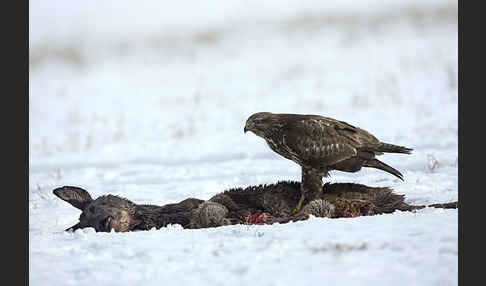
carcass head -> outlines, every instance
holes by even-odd
[[[117,196],[111,195],[102,196],[93,200],[88,192],[82,188],[71,186],[65,186],[54,189],[53,192],[56,196],[69,203],[82,211],[77,224],[65,230],[74,230],[81,228],[92,227],[98,232],[109,232],[113,229],[117,232],[124,232],[133,230],[142,221],[135,219],[135,211],[136,205],[128,200]]]

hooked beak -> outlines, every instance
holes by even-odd
[[[250,130],[248,122],[246,122],[245,125],[244,129],[244,133],[245,133]]]
[[[244,128],[244,132],[245,134],[248,130],[246,125]]]

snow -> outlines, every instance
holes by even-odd
[[[259,111],[319,114],[339,119],[368,130],[383,141],[414,148],[413,155],[385,154],[380,159],[404,173],[404,183],[384,172],[368,168],[356,173],[333,172],[327,180],[333,182],[353,182],[376,186],[390,186],[412,204],[429,204],[458,200],[458,96],[457,1],[216,1],[203,3],[196,1],[83,1],[33,1],[29,2],[30,62],[29,87],[29,281],[31,285],[205,285],[249,285],[327,284],[334,285],[458,285],[458,210],[427,209],[368,217],[335,219],[315,218],[290,224],[229,226],[209,229],[185,230],[176,224],[165,229],[128,233],[97,233],[90,228],[70,233],[62,231],[77,222],[80,211],[54,196],[51,190],[64,184],[86,188],[94,198],[108,193],[123,196],[135,202],[163,205],[192,197],[207,199],[225,189],[288,180],[300,180],[300,169],[296,164],[273,153],[259,137],[242,133],[246,117]]]

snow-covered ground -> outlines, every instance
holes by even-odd
[[[260,138],[242,131],[246,117],[257,111],[321,114],[343,120],[370,131],[383,141],[414,148],[413,155],[385,155],[380,158],[404,173],[405,183],[379,170],[366,169],[354,174],[333,171],[330,182],[354,182],[375,186],[391,186],[411,204],[426,204],[458,200],[458,55],[457,1],[236,1],[76,1],[30,0],[29,146],[29,285],[248,285],[254,283],[267,285],[458,285],[458,210],[424,209],[414,213],[398,212],[386,215],[341,219],[312,218],[307,221],[278,225],[244,225],[186,231],[177,225],[158,230],[130,233],[95,233],[92,228],[69,233],[62,231],[77,222],[80,211],[54,196],[51,190],[64,184],[84,187],[95,197],[108,193],[123,196],[137,203],[166,204],[192,197],[206,199],[228,188],[287,180],[300,180],[300,167],[273,153]]]

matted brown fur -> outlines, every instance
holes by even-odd
[[[54,194],[82,211],[78,223],[66,230],[75,230],[79,228],[92,227],[97,231],[108,232],[112,230],[119,232],[142,230],[165,227],[170,224],[179,224],[186,228],[199,228],[214,227],[233,224],[262,223],[268,224],[304,220],[310,216],[335,218],[365,216],[392,212],[396,210],[410,211],[426,207],[410,205],[404,202],[404,195],[394,194],[391,188],[383,187],[371,187],[364,185],[349,183],[326,183],[317,198],[311,201],[304,201],[304,206],[300,212],[292,215],[292,210],[300,197],[300,182],[282,181],[275,184],[252,186],[245,188],[234,188],[218,194],[206,201],[193,198],[189,198],[178,203],[161,206],[151,205],[138,205],[126,199],[111,195],[102,196],[93,200],[87,191],[78,187],[66,186],[55,189]],[[430,207],[445,208],[458,208],[458,202],[430,205]],[[263,213],[260,219],[253,221],[248,219],[255,213]]]

